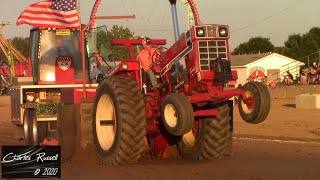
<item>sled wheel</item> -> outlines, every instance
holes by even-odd
[[[23,115],[23,124],[24,136],[25,144],[29,146],[33,145],[32,130],[32,123],[31,114],[32,114],[34,110],[30,109],[25,109]]]
[[[48,122],[38,122],[37,120],[36,111],[33,109],[26,109],[24,110],[23,123],[24,137],[26,145],[32,146],[40,145],[45,138],[46,138],[48,130],[47,123]]]

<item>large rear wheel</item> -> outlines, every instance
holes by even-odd
[[[145,139],[146,131],[145,108],[142,94],[137,84],[132,78],[124,76],[111,76],[102,81],[97,91],[94,107],[93,122],[93,135],[94,141],[98,154],[104,163],[111,165],[118,165],[134,163],[140,158],[145,149]]]
[[[230,109],[227,104],[217,107],[218,114],[214,117],[204,118],[200,118],[195,121],[194,125],[193,130],[182,136],[180,141],[178,144],[178,149],[183,157],[188,158],[200,160],[210,160],[220,158],[225,154],[228,149],[229,145],[232,142],[230,141],[232,134],[230,130],[231,129],[230,122],[231,118],[229,113]]]

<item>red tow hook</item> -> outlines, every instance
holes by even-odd
[[[59,144],[58,140],[54,138],[45,138],[43,142],[39,144],[41,145],[54,146],[58,146]]]

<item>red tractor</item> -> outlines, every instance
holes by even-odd
[[[96,0],[89,23],[80,29],[56,29],[41,27],[31,30],[30,38],[32,73],[33,77],[18,80],[11,89],[12,107],[12,122],[24,131],[24,137],[28,145],[48,144],[53,145],[61,145],[63,159],[71,158],[78,148],[86,148],[89,143],[93,142],[101,159],[108,165],[135,163],[146,151],[166,158],[169,146],[176,146],[183,157],[190,157],[196,159],[211,159],[218,158],[225,154],[230,154],[232,148],[233,110],[233,103],[230,99],[234,97],[239,97],[238,103],[241,116],[246,122],[254,124],[259,123],[265,120],[270,110],[270,96],[266,87],[262,83],[252,82],[236,88],[227,87],[228,82],[237,80],[237,72],[231,71],[229,45],[229,28],[225,25],[210,24],[206,25],[201,23],[197,10],[192,0],[188,0],[195,17],[195,25],[179,38],[179,31],[175,27],[175,34],[177,41],[168,49],[160,47],[152,56],[153,62],[152,68],[160,85],[157,89],[144,86],[149,83],[143,76],[143,72],[140,64],[133,55],[132,45],[142,45],[142,39],[126,40],[114,40],[113,45],[123,45],[128,48],[130,59],[121,62],[113,68],[108,70],[104,79],[98,84],[89,78],[89,65],[88,55],[85,49],[87,29],[93,27],[95,19],[110,18],[106,16],[97,17],[96,13],[101,0]],[[161,45],[166,45],[166,40],[155,39],[152,44]],[[172,9],[175,10],[175,0],[171,0]],[[125,18],[130,16],[120,16],[115,18]],[[173,21],[176,27],[177,21]]]
[[[142,77],[143,72],[139,63],[133,56],[132,45],[142,44],[142,40],[114,40],[113,45],[123,45],[129,49],[130,60],[123,61],[111,71],[107,75],[99,84],[94,102],[93,117],[93,138],[98,154],[106,164],[126,164],[136,162],[147,149],[153,154],[165,156],[169,146],[175,145],[182,156],[197,159],[214,159],[231,153],[232,145],[233,117],[233,103],[231,98],[238,97],[238,104],[241,117],[248,123],[256,124],[265,120],[269,113],[270,107],[270,96],[268,90],[263,84],[256,82],[249,82],[243,86],[239,85],[236,89],[227,87],[228,82],[237,80],[237,73],[231,70],[229,44],[229,27],[225,25],[209,24],[202,24],[197,10],[192,0],[188,0],[195,17],[195,25],[179,38],[169,49],[159,48],[153,55],[153,70],[160,85],[158,88],[145,88],[146,81]],[[153,44],[163,45],[164,41],[154,39]],[[175,0],[170,4],[175,7]]]

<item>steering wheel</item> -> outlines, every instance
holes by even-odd
[[[154,51],[154,52],[151,57],[153,65],[157,65],[161,64],[161,63],[163,59],[163,53],[161,53],[165,50],[167,50],[169,49],[164,47],[160,47],[158,48]]]

